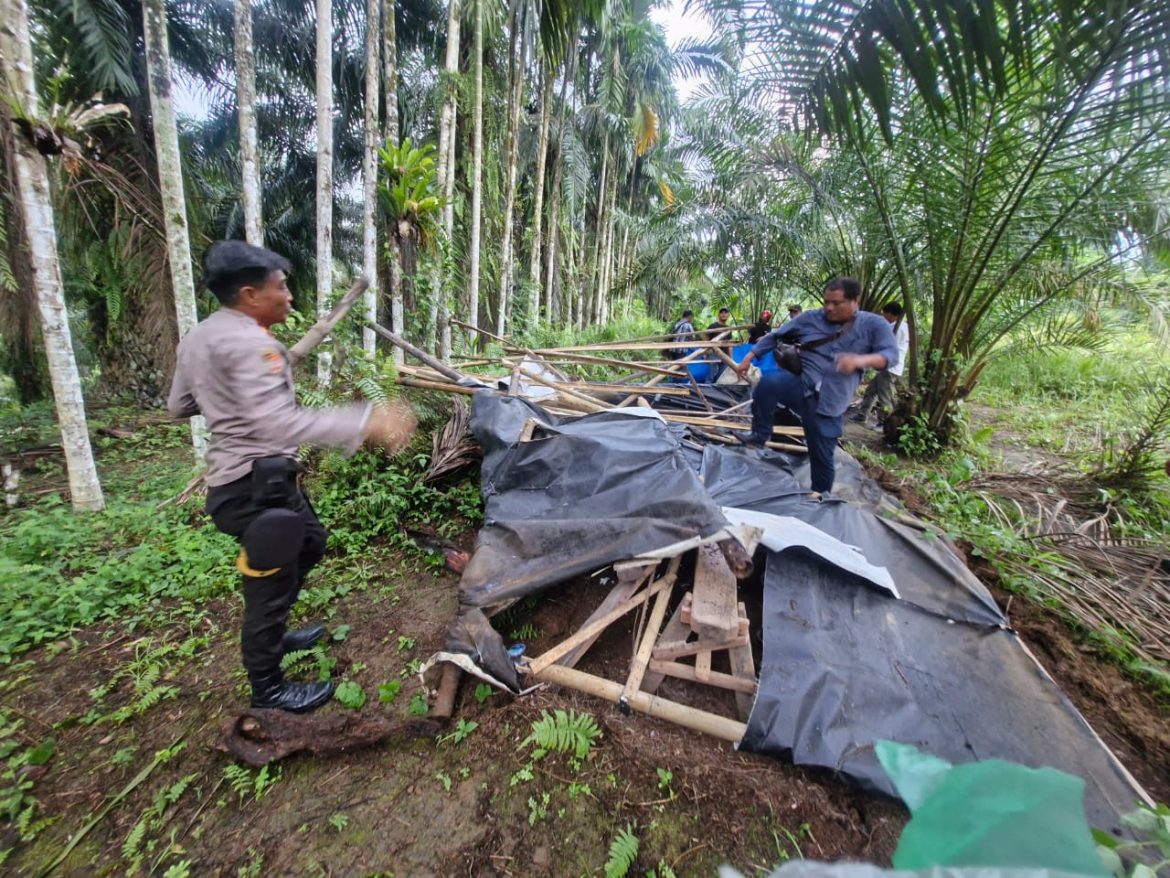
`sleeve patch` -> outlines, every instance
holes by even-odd
[[[266,347],[261,350],[261,356],[270,374],[276,375],[282,373],[284,366],[284,360],[277,349]]]

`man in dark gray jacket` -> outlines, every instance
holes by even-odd
[[[783,404],[801,418],[808,447],[812,493],[823,494],[831,491],[835,477],[834,456],[838,438],[843,434],[842,417],[859,384],[861,375],[867,368],[882,369],[898,363],[898,351],[890,325],[880,315],[859,311],[860,285],[855,279],[839,277],[829,281],[824,291],[823,308],[803,312],[759,340],[735,371],[743,378],[752,361],[773,351],[781,341],[800,344],[800,375],[783,369],[762,375],[752,394],[752,432],[742,440],[748,445],[762,446],[771,438],[776,405]]]
[[[242,546],[236,565],[242,574],[245,607],[241,638],[243,660],[252,688],[252,706],[304,712],[324,704],[332,693],[332,683],[297,684],[284,682],[280,665],[284,652],[308,648],[325,633],[323,624],[290,633],[286,628],[288,615],[307,573],[325,554],[326,533],[297,482],[302,469],[295,455],[302,444],[336,447],[352,454],[365,439],[395,451],[407,442],[417,423],[407,406],[373,409],[366,403],[326,409],[303,409],[296,402],[288,350],[270,334],[270,327],[287,319],[293,301],[287,285],[288,261],[276,254],[235,240],[213,243],[204,260],[204,280],[222,307],[199,324],[181,341],[167,408],[175,418],[203,414],[211,433],[205,477],[208,488],[206,510],[220,530],[237,538]]]

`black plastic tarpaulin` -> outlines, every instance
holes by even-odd
[[[723,530],[741,509],[800,521],[840,541],[842,553],[859,550],[868,564],[886,569],[895,589],[882,589],[856,573],[857,565],[795,545],[766,553],[759,688],[742,747],[832,769],[864,788],[896,793],[872,753],[877,739],[898,740],[957,763],[996,756],[1031,766],[1053,766],[1085,778],[1090,820],[1109,827],[1141,797],[1141,790],[1011,631],[992,597],[941,537],[910,517],[841,453],[833,499],[811,501],[805,459],[772,452],[696,444],[649,412],[613,411],[560,419],[523,400],[482,391],[474,398],[472,428],[484,450],[482,481],[486,521],[461,584],[461,613],[450,631],[447,650],[468,655],[496,679],[516,689],[520,685],[502,642],[481,611],[620,561]]]
[[[766,484],[799,485],[807,466],[801,459],[775,453],[706,448],[702,468],[708,490],[722,504],[797,518],[862,551],[869,562],[888,569],[900,595],[898,599],[824,560],[799,551],[769,552],[764,580],[763,649],[757,697],[741,747],[835,770],[860,787],[897,794],[872,749],[878,739],[895,740],[957,763],[996,757],[1034,767],[1051,766],[1086,779],[1086,809],[1095,826],[1114,826],[1118,815],[1132,810],[1142,793],[1139,787],[1019,640],[987,591],[938,534],[913,523],[861,473],[855,461],[839,454],[837,491],[842,499],[816,502],[797,492],[768,495]]]

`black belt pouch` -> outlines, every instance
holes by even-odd
[[[294,482],[293,471],[288,458],[281,456],[254,459],[252,470],[252,484],[253,500],[259,507],[289,507]]]

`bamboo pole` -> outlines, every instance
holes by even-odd
[[[748,727],[744,723],[664,699],[641,691],[632,694],[624,703],[638,712],[682,726],[736,744],[742,741]],[[543,669],[536,678],[543,682],[549,682],[599,697],[617,704],[622,704],[622,684],[611,681],[567,667],[553,665]]]

